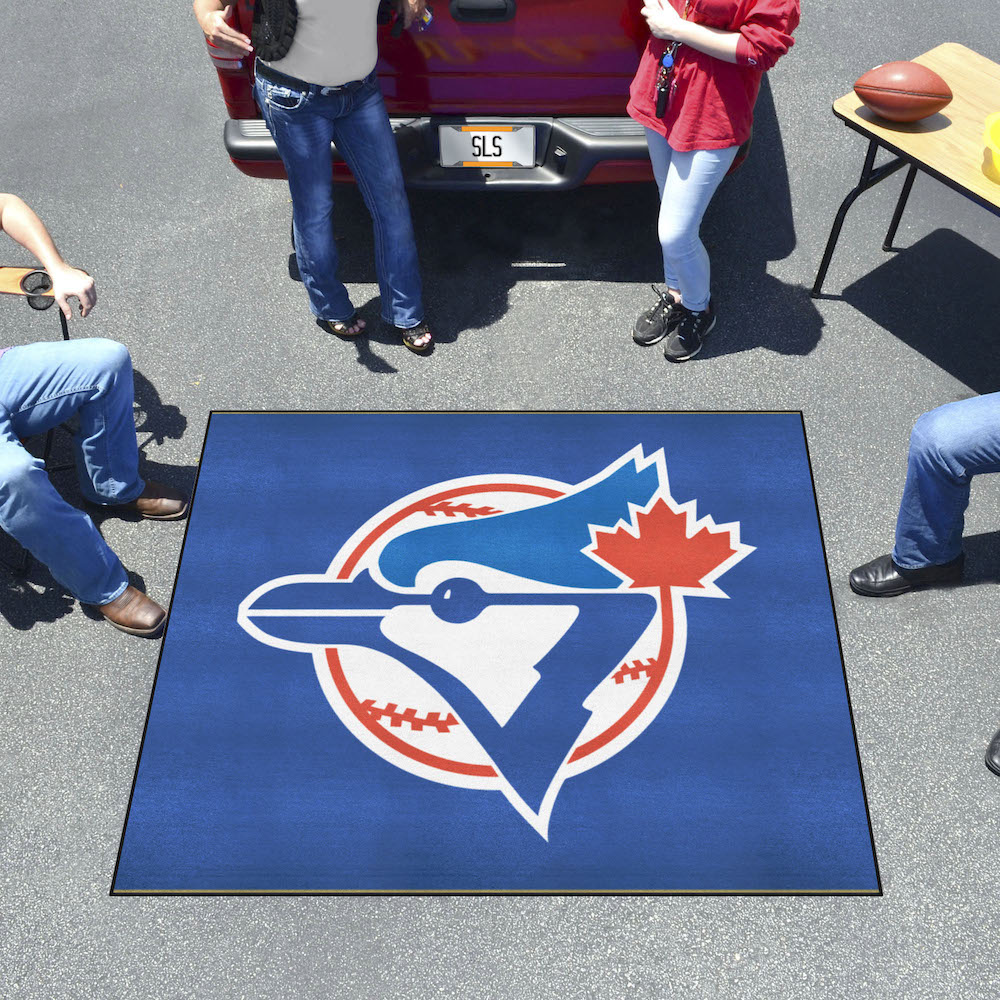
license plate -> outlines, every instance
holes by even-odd
[[[441,125],[439,129],[440,151],[440,162],[443,167],[488,167],[497,168],[534,167],[535,154],[534,125]]]

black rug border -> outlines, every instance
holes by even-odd
[[[111,897],[205,897],[228,896],[251,897],[292,896],[390,897],[395,896],[434,897],[438,896],[633,897],[670,896],[753,897],[882,897],[884,893],[847,674],[823,528],[803,411],[799,409],[777,410],[482,410],[429,410],[425,409],[365,410],[252,409],[248,410],[211,409],[206,422],[191,499],[171,594],[172,605],[196,500],[198,483],[212,420],[216,415],[447,415],[675,415],[797,415],[800,421],[821,544],[849,714],[878,889],[844,890],[721,890],[699,889],[651,890],[513,890],[509,889],[445,890],[256,890],[229,889],[207,890],[123,890],[115,888],[130,813],[170,620],[169,616],[162,638],[152,685],[109,892]]]

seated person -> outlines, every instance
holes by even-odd
[[[52,486],[42,463],[25,449],[20,439],[47,431],[76,415],[80,421],[74,448],[82,493],[92,503],[154,519],[182,518],[188,506],[185,496],[170,487],[142,480],[138,471],[138,453],[133,417],[133,382],[130,356],[124,346],[103,338],[40,343],[0,349],[0,527],[46,565],[54,578],[81,602],[95,605],[109,622],[127,633],[150,637],[160,634],[167,614],[162,607],[128,583],[126,572],[87,514],[66,503]],[[11,194],[0,194],[0,228],[36,256],[52,278],[54,298],[68,319],[71,315],[70,298],[78,299],[81,316],[87,316],[96,304],[94,282],[85,272],[66,265],[41,221],[25,203]]]
[[[899,595],[917,587],[959,582],[963,574],[962,536],[965,511],[969,503],[971,478],[978,474],[1000,471],[1000,391],[948,404],[922,415],[914,426],[910,442],[907,476],[897,522],[895,546],[891,554],[883,555],[852,571],[849,580],[852,591],[865,596],[887,597]],[[1000,731],[990,743],[985,763],[1000,776]]]

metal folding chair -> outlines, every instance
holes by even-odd
[[[48,310],[55,303],[52,280],[48,272],[40,269],[0,266],[0,295],[16,295],[24,298],[30,308],[40,311]],[[31,553],[19,546],[22,555],[14,561],[0,557],[0,563],[19,575],[26,575],[31,565]],[[65,465],[52,468],[48,467],[54,440],[54,429],[47,431],[41,457],[49,472],[59,472],[71,466]],[[60,323],[62,340],[70,341],[68,325],[61,309],[56,309]]]

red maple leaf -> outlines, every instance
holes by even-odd
[[[687,516],[685,512],[675,513],[662,499],[658,499],[649,512],[636,514],[637,537],[623,527],[613,531],[596,531],[594,554],[631,580],[630,588],[655,587],[699,587],[703,578],[735,554],[729,529],[724,527],[713,532],[704,526],[689,538],[687,534]]]

